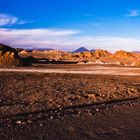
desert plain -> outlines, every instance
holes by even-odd
[[[139,140],[140,136],[140,94],[140,67],[129,67],[109,65],[87,65],[65,64],[41,64],[39,65],[35,64],[34,66],[26,67],[2,68],[0,70],[0,139],[17,139],[21,140],[30,139],[51,140],[55,139],[60,140],[64,139],[69,140],[88,140],[92,139],[103,140],[118,140],[122,139],[123,140],[132,139]]]
[[[140,53],[122,51],[112,54],[104,50],[96,50],[92,52],[69,53],[53,50],[35,50],[30,50],[15,49],[3,44],[0,44],[0,139],[5,140],[75,140],[133,140],[140,140],[140,64]]]

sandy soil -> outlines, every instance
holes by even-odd
[[[0,69],[0,139],[39,139],[43,139],[52,140],[50,139],[67,140],[86,140],[93,139],[102,140],[106,139],[111,140],[111,139],[124,140],[130,139],[139,140],[140,136],[140,132],[138,128],[140,127],[140,77],[134,72],[140,72],[138,68],[107,67],[91,66],[87,67],[83,66],[76,67],[72,65],[68,66],[58,65],[48,65],[47,71],[43,72],[46,68],[46,66],[36,67],[8,69]],[[81,70],[84,71],[88,69],[94,72],[95,69],[101,71],[100,74],[81,74]],[[114,69],[118,74],[102,74],[103,70],[110,70]],[[57,71],[63,70],[64,73],[48,72],[56,68],[57,66]],[[129,71],[134,73],[134,76],[125,74]],[[121,69],[125,73],[122,77],[119,74]],[[79,73],[68,73],[74,70]]]

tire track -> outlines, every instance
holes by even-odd
[[[140,104],[140,97],[134,97],[136,98],[131,98],[120,100],[113,100],[104,102],[94,103],[88,104],[84,104],[73,106],[60,107],[47,109],[39,110],[31,112],[28,112],[18,113],[14,115],[5,115],[0,117],[0,119],[7,118],[13,118],[18,117],[18,118],[22,117],[21,118],[25,117],[25,118],[31,115],[36,116],[41,113],[44,114],[55,113],[56,116],[56,113],[65,112],[71,110],[78,110],[91,108],[96,109],[96,108],[101,109],[109,108],[113,106],[120,105],[118,106],[125,104],[129,104],[131,105],[132,103],[136,103]]]

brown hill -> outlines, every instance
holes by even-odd
[[[121,63],[125,65],[130,65],[133,63],[131,62],[138,61],[140,60],[140,54],[135,53],[131,52],[126,52],[128,51],[119,50],[121,51],[118,51],[113,54],[109,57],[111,63],[112,62],[115,63],[113,62]]]
[[[70,59],[72,58],[72,55],[69,53],[58,50],[34,50],[30,52],[31,51],[24,50],[20,52],[19,55],[23,57],[26,57],[31,56],[35,58],[43,58],[53,60]]]
[[[76,53],[73,54],[73,57],[80,58],[90,58],[88,59],[93,58],[94,58],[98,59],[102,57],[107,57],[111,55],[111,53],[105,50],[101,50],[99,49],[93,52],[88,52],[90,51]]]
[[[38,60],[42,59],[53,60],[59,61],[64,60],[72,61],[81,62],[85,60],[89,62],[98,63],[100,62],[113,64],[124,65],[138,65],[138,63],[140,60],[140,54],[138,53],[123,51],[122,50],[118,51],[113,54],[105,50],[98,49],[98,50],[92,52],[88,51],[82,52],[72,53],[68,53],[63,51],[57,50],[35,50],[31,51],[23,50],[19,53],[20,56],[25,57],[29,57],[32,61],[34,58]],[[132,63],[135,61],[138,61],[137,64]],[[32,56],[32,58],[30,57],[28,56]]]
[[[23,51],[19,52],[19,55],[23,57],[29,56],[30,54],[30,52],[26,50],[21,50]]]
[[[140,64],[140,60],[136,60],[132,62],[131,66],[138,66],[139,68]]]
[[[121,50],[116,52],[112,55],[112,57],[116,58],[120,58],[133,59],[137,57],[135,56],[134,53],[129,52]]]
[[[0,65],[3,66],[18,66],[23,65],[23,62],[21,58],[19,57],[18,52],[17,50],[6,45],[2,44],[0,44]]]
[[[133,56],[134,54],[136,58],[140,60],[140,53],[136,52],[133,52]]]
[[[107,57],[111,55],[111,53],[105,50],[104,50],[99,49],[95,51],[94,54],[96,58],[105,57]]]
[[[81,52],[75,53],[72,55],[74,59],[75,58],[92,58],[93,57],[93,53],[88,51],[84,51],[86,52]]]

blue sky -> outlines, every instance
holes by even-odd
[[[8,44],[14,47],[38,47],[59,49],[66,50],[73,50],[79,47],[83,46],[89,49],[106,49],[112,51],[120,50],[121,49],[130,51],[135,50],[140,50],[140,0],[11,0],[13,1],[5,0],[0,0],[0,42]]]

